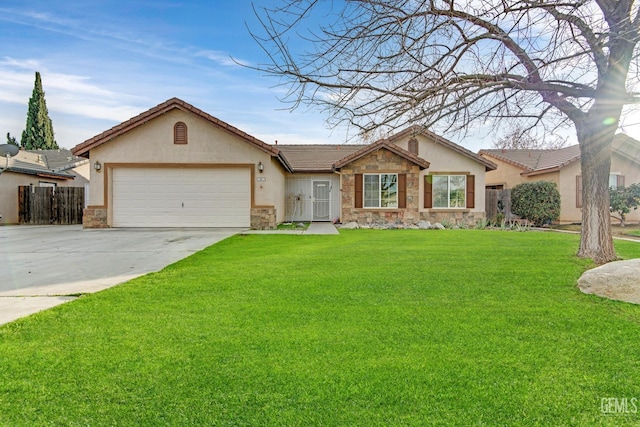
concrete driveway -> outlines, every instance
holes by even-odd
[[[244,229],[125,229],[83,230],[81,226],[0,226],[0,325],[16,319],[70,300],[77,294],[96,292],[162,268],[239,232]]]

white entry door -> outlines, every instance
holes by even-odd
[[[330,199],[331,185],[330,181],[313,181],[313,221],[330,221],[330,207],[331,201]]]

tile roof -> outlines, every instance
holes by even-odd
[[[0,159],[0,170],[12,172],[61,179],[74,179],[75,175],[63,171],[73,168],[76,164],[75,159],[68,150],[60,150],[61,152],[66,151],[67,155],[72,157],[72,160],[64,164],[60,161],[55,160],[52,162],[57,167],[52,167],[49,163],[49,157],[56,160],[57,156],[52,153],[46,154],[50,151],[59,151],[57,150],[39,150],[27,151],[21,150],[16,156],[3,159]],[[85,158],[81,162],[88,162]]]
[[[523,169],[523,174],[532,174],[548,172],[559,169],[572,163],[580,159],[580,151],[578,145],[567,147],[555,150],[551,149],[488,149],[480,150],[479,154],[483,155],[487,155],[499,160],[512,164]]]
[[[88,159],[78,156],[73,155],[69,149],[58,149],[56,150],[26,150],[29,152],[39,154],[43,156],[46,163],[47,167],[53,171],[65,171],[79,166],[88,162]]]
[[[580,151],[579,144],[559,149],[486,149],[480,150],[479,154],[483,155],[487,155],[514,165],[523,169],[522,175],[531,176],[555,171],[580,160]],[[624,134],[616,134],[612,144],[612,150],[617,153],[629,158],[640,164],[640,142]]]
[[[361,144],[355,145],[348,144],[338,145],[331,145],[327,144],[317,145],[294,145],[285,144],[277,146],[289,162],[294,172],[332,172],[334,164],[343,158],[361,149],[366,146]]]

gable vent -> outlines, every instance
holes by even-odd
[[[185,123],[181,122],[177,122],[174,126],[174,144],[187,144],[187,127]]]

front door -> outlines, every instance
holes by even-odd
[[[330,181],[313,181],[313,221],[330,221],[330,196],[331,188]]]

